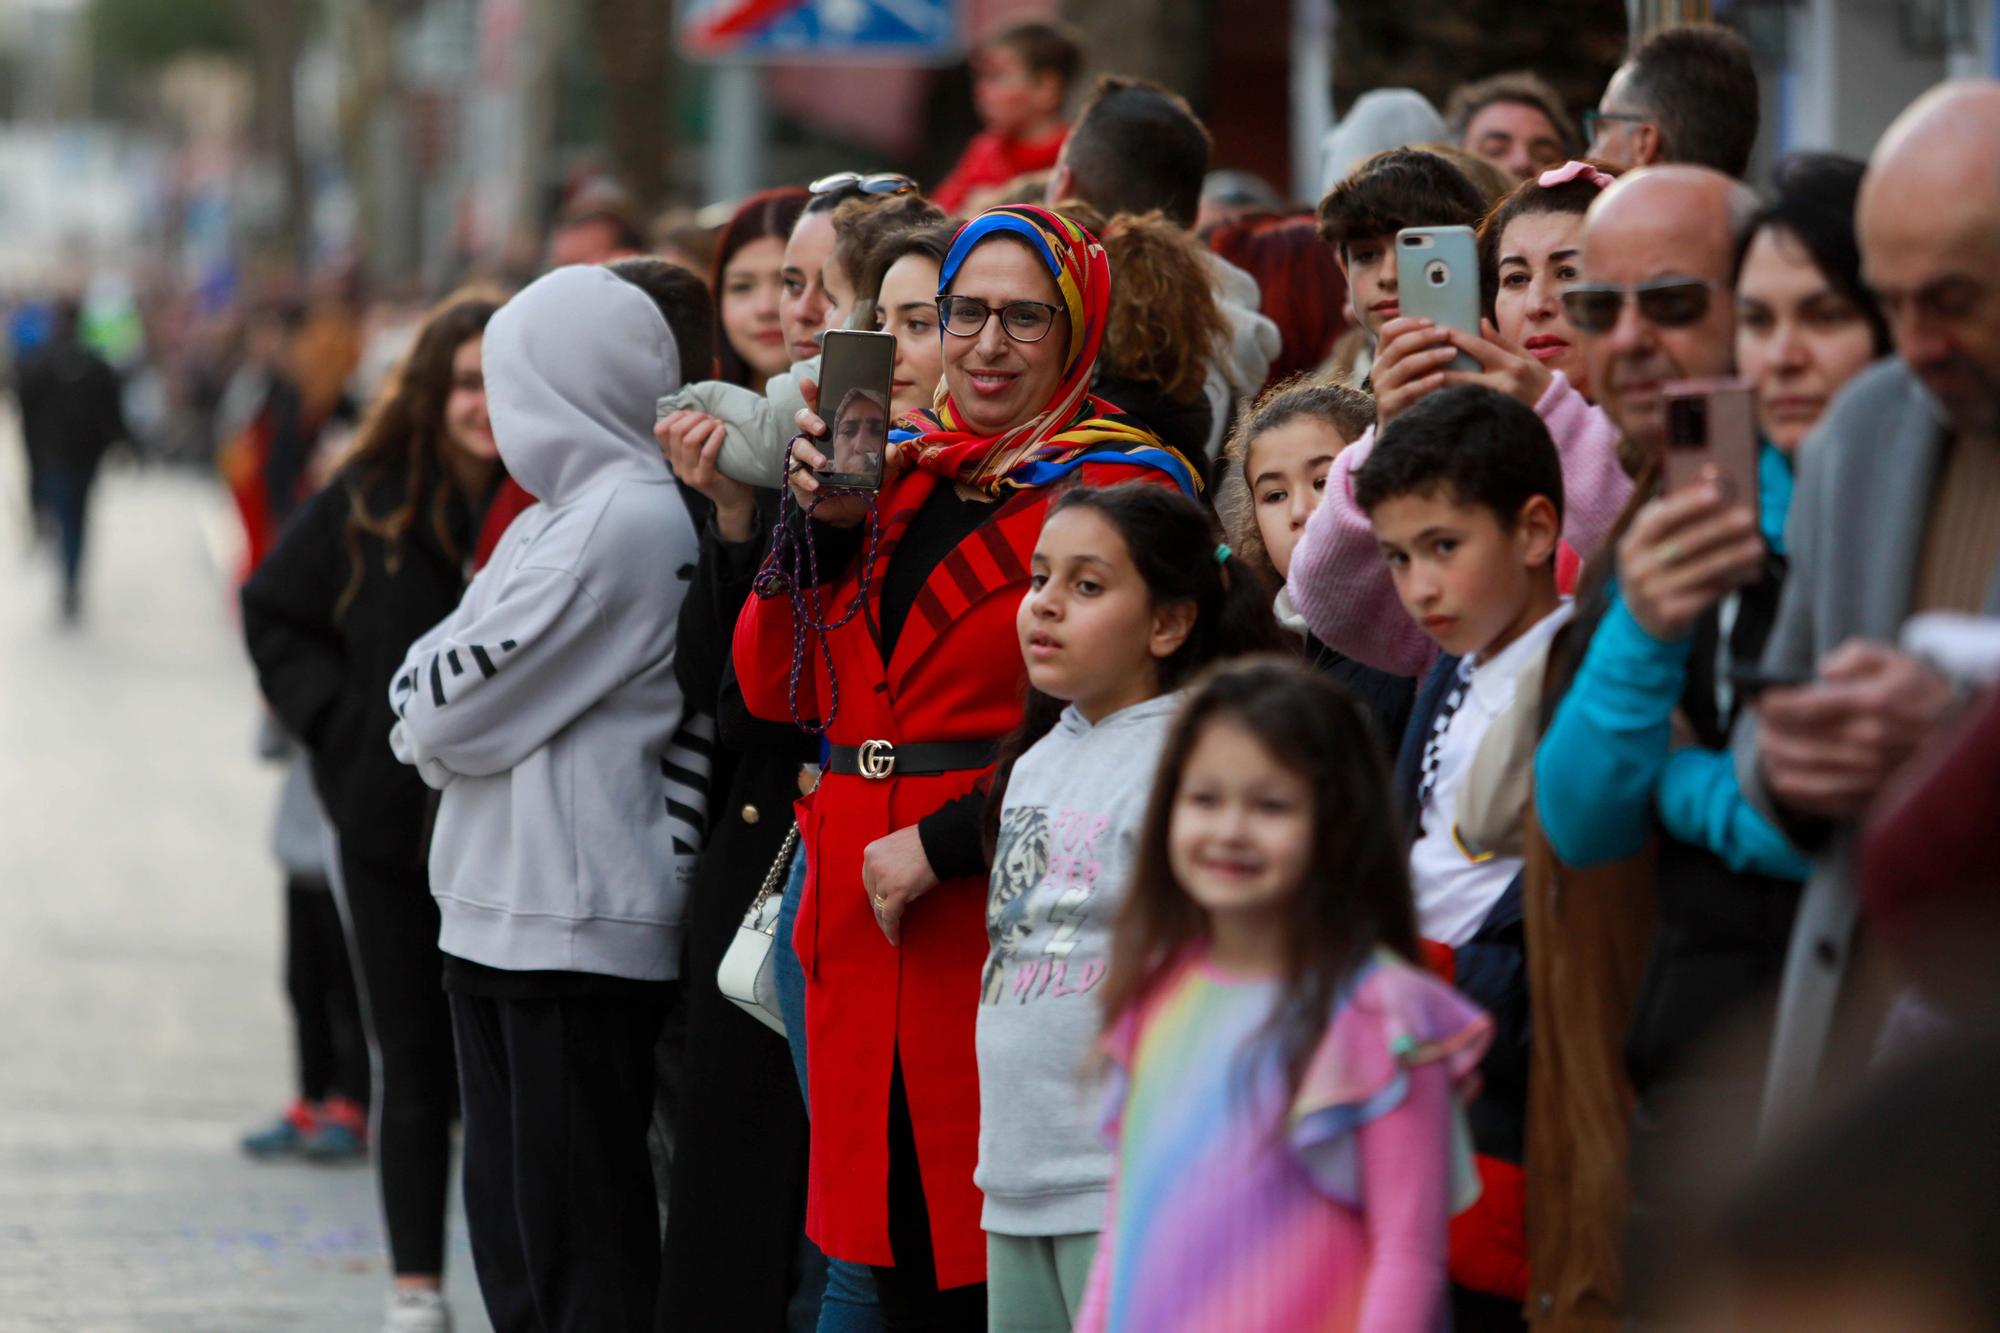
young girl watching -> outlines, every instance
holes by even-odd
[[[1226,447],[1226,464],[1217,485],[1217,508],[1234,546],[1252,566],[1271,575],[1282,585],[1289,574],[1292,554],[1309,517],[1320,504],[1336,457],[1373,425],[1375,409],[1371,395],[1341,382],[1299,376],[1263,393],[1244,415]],[[1394,746],[1401,735],[1415,695],[1415,680],[1370,668],[1326,646],[1315,637],[1282,586],[1273,605],[1278,622],[1295,636],[1292,643],[1314,667],[1353,692],[1367,708],[1385,745]]]
[[[1410,886],[1386,771],[1363,712],[1345,692],[1290,661],[1258,660],[1223,669],[1192,694],[1165,743],[1102,993],[1108,1028],[1104,1046],[1119,1078],[1109,1114],[1117,1161],[1109,1209],[1077,1332],[1437,1328],[1445,1310],[1446,1219],[1477,1190],[1456,1097],[1490,1039],[1487,1018],[1419,965]]]
[[[1112,1161],[1098,1133],[1098,1087],[1085,1073],[1100,1017],[1095,994],[1107,972],[1113,923],[1132,860],[1158,754],[1189,676],[1220,657],[1276,647],[1280,633],[1270,613],[1270,588],[1221,542],[1212,517],[1195,502],[1159,486],[1129,483],[1106,488],[1072,490],[1054,503],[1036,544],[1016,623],[1032,695],[1023,725],[1006,744],[988,810],[998,823],[987,918],[990,942],[976,1027],[982,1106],[978,1183],[984,1194],[990,1328],[1068,1333],[1078,1313],[1104,1208]]]

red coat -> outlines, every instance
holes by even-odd
[[[910,905],[901,921],[901,947],[886,943],[860,882],[865,845],[921,819],[991,778],[989,770],[871,780],[830,774],[798,810],[808,869],[793,939],[805,974],[811,1125],[807,1234],[831,1257],[883,1267],[894,1263],[888,1230],[888,1106],[893,1064],[899,1050],[931,1228],[938,1284],[946,1288],[984,1281],[985,1248],[976,1186],[979,1099],[973,1031],[987,946],[985,877],[946,880]],[[840,701],[828,740],[837,745],[998,740],[1020,721],[1025,675],[1014,623],[1051,490],[1018,491],[932,571],[885,664],[868,625],[877,623],[883,575],[907,526],[939,479],[926,471],[901,475],[881,497],[882,531],[867,610],[828,636]],[[782,596],[749,601],[738,623],[732,648],[745,703],[757,716],[788,722],[787,682],[792,653],[791,602]],[[811,670],[799,682],[799,713],[815,716],[828,687],[817,643],[808,645]],[[1124,466],[1088,464],[1079,471],[1084,485],[1166,477]],[[859,569],[849,571],[823,600],[830,618],[853,603]]]

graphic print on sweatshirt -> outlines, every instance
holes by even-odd
[[[1087,919],[1103,866],[1096,847],[1111,825],[1103,813],[1063,807],[1052,816],[1044,807],[1020,806],[1005,811],[998,834],[988,908],[990,954],[982,981],[982,1004],[1018,1003],[1087,993],[1104,976],[1106,960],[1073,956],[1078,937]]]
[[[478,645],[469,645],[464,659],[455,648],[432,655],[428,665],[428,684],[435,706],[444,707],[448,702],[445,671],[448,667],[451,678],[455,679],[466,674],[468,657],[482,678],[490,679],[497,674],[496,657],[503,659],[519,645],[509,638],[490,648]],[[395,709],[399,717],[407,717],[407,701],[424,683],[419,677],[420,668],[413,667],[396,678],[393,685]]]

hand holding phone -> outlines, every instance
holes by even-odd
[[[892,334],[853,330],[833,330],[823,336],[819,415],[828,425],[827,437],[820,450],[827,460],[815,471],[824,485],[853,490],[879,490],[883,482],[896,341]]]

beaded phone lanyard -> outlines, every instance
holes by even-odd
[[[755,594],[765,599],[788,591],[791,597],[792,649],[788,683],[788,705],[793,721],[806,735],[823,735],[830,727],[838,711],[838,687],[828,634],[849,622],[865,605],[880,537],[878,491],[835,487],[816,492],[807,504],[801,507],[787,485],[784,508],[774,529],[772,547],[752,584]],[[856,593],[852,604],[834,620],[824,619],[813,515],[822,500],[855,495],[867,497],[867,535]],[[828,699],[823,718],[816,721],[801,717],[797,701],[809,634],[817,633],[828,680]],[[794,468],[793,451],[800,437],[794,437],[785,450],[784,475],[789,478]],[[789,511],[797,509],[801,518],[794,524]]]

